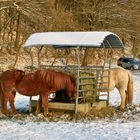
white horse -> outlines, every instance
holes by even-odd
[[[111,91],[115,88],[117,88],[119,92],[121,97],[121,101],[120,108],[124,109],[126,107],[127,103],[130,105],[132,104],[133,98],[133,79],[132,75],[129,71],[124,69],[120,67],[116,68],[111,68],[110,71],[110,78],[109,91]],[[107,80],[107,77],[103,77],[102,81],[105,82],[107,82],[108,78]],[[109,70],[105,70],[103,74],[103,76],[107,75],[108,71]],[[103,89],[107,88],[107,84],[105,85],[104,85],[100,88],[105,88]],[[101,90],[104,92],[106,91]]]

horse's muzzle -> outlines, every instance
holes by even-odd
[[[70,100],[70,102],[75,102],[76,97],[75,99],[75,97],[71,97]]]

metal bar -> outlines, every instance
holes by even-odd
[[[108,92],[107,99],[107,103],[109,106],[109,92],[110,80],[110,74],[111,62],[111,58],[109,61],[109,74],[108,72],[109,77],[108,82],[109,82],[108,87]],[[113,51],[113,50],[108,40],[106,40],[108,44],[110,47],[111,51]],[[111,53],[110,54],[111,56]]]
[[[77,56],[77,91],[76,95],[75,108],[75,114],[77,114],[78,100],[79,94],[79,90],[78,92],[79,88],[79,77],[80,73],[79,75],[80,65],[80,54],[79,47],[78,45],[76,50]]]
[[[92,83],[80,83],[79,85],[81,86],[92,85],[96,84],[96,82]]]
[[[107,94],[100,94],[100,96],[107,96]]]
[[[83,76],[84,77],[79,77],[79,79],[94,79],[96,77],[94,76],[95,77],[87,76],[88,77]]]
[[[78,85],[83,86],[89,85],[100,84],[104,84],[102,85],[107,84],[108,84],[108,82],[104,82],[100,83],[100,82],[93,81],[92,83],[81,83]]]
[[[78,90],[78,92],[89,92],[96,91],[94,89],[92,90]]]

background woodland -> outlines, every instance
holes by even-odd
[[[119,35],[125,45],[125,50],[128,50],[133,57],[140,58],[140,1],[138,0],[76,0],[20,0],[16,1],[12,0],[0,0],[0,54],[1,64],[4,64],[10,62],[9,65],[15,67],[17,63],[21,63],[20,60],[28,59],[29,51],[23,48],[23,44],[30,34],[37,32],[60,31],[110,31],[115,33]],[[53,49],[47,48],[42,48],[44,49],[41,54],[40,53],[40,48],[37,49],[37,54],[42,56],[40,58],[50,58],[50,51],[52,56],[56,58],[62,55],[66,55],[66,52],[57,52],[57,55],[55,54]],[[82,64],[86,66],[89,60],[88,56],[92,56],[94,57],[98,56],[97,59],[101,59],[102,53],[97,55],[98,50],[84,50],[83,55],[83,59]],[[125,51],[121,52],[116,52],[111,56],[122,55],[126,55]],[[9,59],[13,61],[11,63]]]

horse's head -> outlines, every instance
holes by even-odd
[[[70,75],[69,75],[71,83],[70,81],[69,85],[70,83],[69,87],[69,91],[68,94],[71,99],[75,99],[76,95],[76,81],[75,77],[74,77]]]
[[[24,76],[25,74],[25,72],[21,70],[17,69],[12,69],[11,71],[12,77],[15,81],[16,82],[20,81]]]

